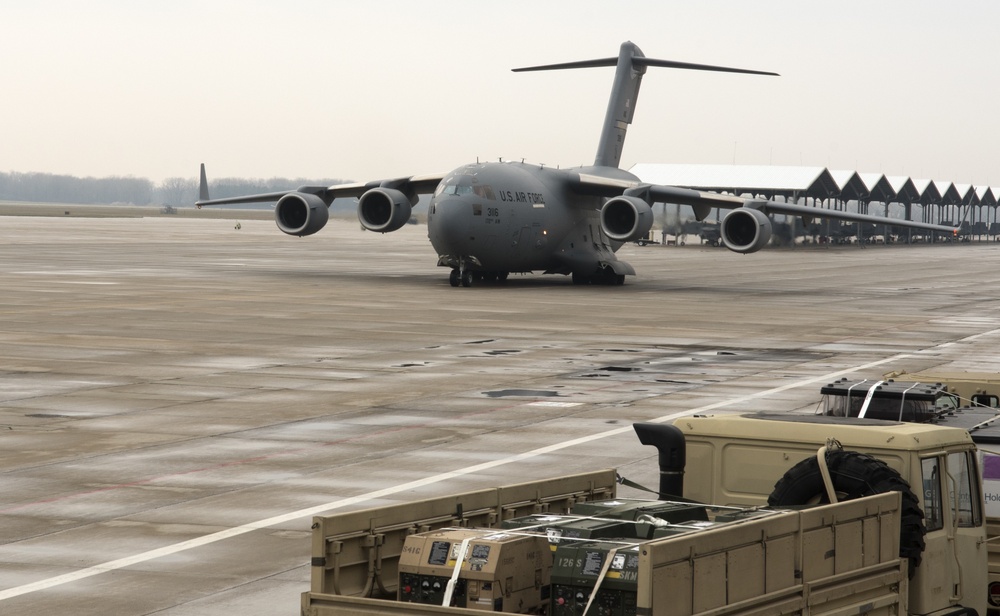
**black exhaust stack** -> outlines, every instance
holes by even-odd
[[[679,498],[683,496],[683,477],[686,460],[686,448],[684,434],[680,429],[672,425],[647,423],[635,423],[633,426],[641,444],[655,446],[660,454],[658,462],[660,472],[659,497],[663,500],[671,500],[671,497]]]

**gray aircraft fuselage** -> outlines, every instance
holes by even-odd
[[[522,162],[471,163],[454,170],[441,181],[430,200],[427,221],[429,240],[439,256],[439,264],[457,269],[468,267],[489,277],[496,274],[538,271],[567,274],[577,271],[597,271],[598,263],[614,260],[613,254],[623,243],[607,237],[602,231],[600,212],[604,199],[598,196],[576,194],[572,189],[573,176],[565,171]],[[587,173],[638,182],[634,176],[617,168],[588,168]]]

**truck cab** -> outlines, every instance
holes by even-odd
[[[977,448],[967,430],[936,425],[866,418],[759,413],[750,415],[694,416],[677,420],[674,425],[684,432],[687,456],[683,497],[703,502],[739,505],[766,504],[776,485],[797,463],[817,455],[817,450],[833,438],[846,450],[867,454],[883,461],[909,484],[923,514],[923,548],[919,565],[911,569],[909,612],[915,614],[968,614],[967,608],[975,609],[977,614],[987,614],[987,537]]]

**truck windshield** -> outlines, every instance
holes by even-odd
[[[958,408],[961,406],[958,397],[953,394],[946,394],[937,399],[934,405],[936,410],[946,410]]]

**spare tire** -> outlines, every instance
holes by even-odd
[[[847,451],[832,451],[826,453],[826,461],[838,500],[846,500],[893,491],[902,492],[900,544],[900,557],[909,558],[909,577],[913,577],[920,563],[925,544],[924,537],[925,533],[924,516],[916,496],[907,482],[893,469],[881,460],[862,453]],[[776,484],[768,499],[768,505],[774,507],[829,503],[817,458],[811,456],[789,469]]]

